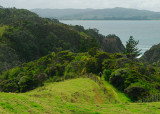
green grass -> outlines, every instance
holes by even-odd
[[[55,114],[61,113],[68,114],[72,113],[91,114],[115,114],[119,113],[122,114],[126,113],[130,114],[131,113],[135,113],[139,114],[141,113],[156,114],[160,113],[160,103],[146,103],[142,104],[132,103],[124,103],[114,104],[109,100],[108,99],[108,95],[103,94],[103,92],[99,86],[93,81],[89,79],[85,79],[79,78],[80,79],[67,80],[63,82],[53,83],[48,83],[44,85],[46,86],[41,87],[29,92],[25,93],[0,93],[0,113],[3,114],[10,114],[14,113],[25,114],[29,113],[34,114],[54,113]],[[125,101],[124,99],[120,99],[120,100]],[[120,97],[119,92],[118,95]]]
[[[109,93],[113,95],[116,100],[121,103],[131,103],[131,100],[123,93],[119,91],[112,85],[108,82],[104,80],[104,77],[102,77],[102,81],[103,81]]]

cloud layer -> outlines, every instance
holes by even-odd
[[[5,7],[13,7],[29,9],[38,8],[50,8],[54,9],[56,8],[60,9],[65,8],[82,8],[80,9],[87,8],[93,8],[97,9],[108,8],[121,7],[130,8],[143,9],[155,11],[159,11],[160,13],[160,0],[0,0],[0,5],[1,5]]]

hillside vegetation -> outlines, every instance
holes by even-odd
[[[70,51],[62,51],[56,54],[53,51],[53,53],[43,57],[38,60],[23,64],[20,66],[2,73],[0,77],[0,91],[7,92],[25,92],[36,88],[44,85],[45,81],[58,82],[63,80],[72,78],[81,77],[88,74],[88,73],[92,73],[96,75],[103,71],[105,81],[107,81],[115,87],[116,87],[116,90],[120,91],[126,94],[132,101],[136,101],[145,97],[149,95],[159,93],[160,82],[159,73],[159,68],[149,65],[143,63],[137,60],[131,60],[122,54],[110,54],[106,52],[102,52],[95,48],[94,48],[85,53],[74,53]],[[125,97],[123,101],[128,101]],[[108,83],[105,84],[108,86]]]
[[[86,52],[90,49],[94,47],[97,47],[109,52],[120,52],[124,51],[124,47],[122,43],[117,36],[116,39],[118,39],[111,43],[112,46],[118,42],[119,43],[121,47],[115,47],[113,50],[107,49],[104,47],[107,42],[107,37],[100,34],[98,32],[96,29],[91,29],[85,30],[83,27],[79,26],[69,26],[58,22],[58,20],[52,19],[41,18],[37,15],[27,10],[22,9],[10,8],[3,8],[1,9],[0,10],[0,57],[1,55],[0,63],[1,61],[0,68],[0,73],[5,70],[7,70],[17,66],[23,63],[31,61],[38,59],[43,56],[44,56],[53,52],[57,52],[65,50],[70,50],[73,52]],[[113,36],[115,40],[115,35],[113,35]],[[2,51],[5,50],[7,51]]]
[[[1,26],[0,29],[0,36],[1,38],[4,32],[6,28],[7,30],[7,26]]]
[[[104,113],[110,113],[108,114],[117,113],[123,114],[126,113],[144,113],[148,114],[152,113],[156,113],[158,114],[160,109],[160,104],[158,103],[148,103],[140,104],[132,103],[134,104],[128,103],[124,104],[111,104],[108,100],[107,96],[103,94],[103,90],[102,92],[100,88],[96,83],[89,79],[84,79],[80,78],[80,79],[67,80],[67,81],[55,83],[46,83],[44,87],[41,87],[29,92],[25,93],[0,93],[0,113],[12,114],[13,113],[66,113]]]
[[[158,65],[156,66],[160,66],[159,61],[160,63],[160,44],[158,44],[153,46],[152,46],[149,50],[145,52],[143,56],[141,58],[142,61],[147,62],[152,64],[153,62],[155,66]]]

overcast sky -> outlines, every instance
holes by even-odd
[[[80,9],[89,8],[93,8],[97,9],[108,8],[121,7],[130,8],[143,9],[155,11],[159,11],[160,13],[160,0],[0,0],[0,5],[1,5],[5,7],[12,7],[28,9],[39,8],[50,8],[54,9],[56,8],[60,9],[65,8],[82,8]]]

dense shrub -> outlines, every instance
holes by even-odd
[[[94,56],[98,53],[98,48],[96,47],[92,48],[88,51],[88,53],[89,55]]]
[[[12,80],[6,80],[0,83],[0,91],[3,92],[20,92],[18,90],[19,88],[17,82],[17,80],[10,79]]]
[[[136,101],[143,98],[144,97],[149,95],[149,91],[143,87],[135,86],[131,86],[127,87],[124,91],[133,101]]]
[[[112,84],[120,90],[122,91],[126,88],[125,84],[126,78],[129,74],[128,71],[129,73],[128,69],[119,69],[117,70],[111,74],[111,75],[109,80],[111,84]]]
[[[136,71],[125,68],[126,69],[119,69],[113,72],[111,75],[109,80],[111,84],[112,84],[120,90],[122,91],[131,84],[138,81],[138,79],[141,79],[142,78],[140,74]]]
[[[127,58],[120,58],[116,60],[116,64],[117,68],[121,68],[126,67],[126,64],[131,64],[131,61]]]
[[[97,74],[98,72],[98,67],[97,63],[96,58],[92,57],[94,58],[89,58],[86,62],[85,66],[87,70],[88,73],[93,73]]]
[[[103,64],[102,64],[105,59],[110,59],[111,57],[112,56],[108,53],[104,52],[97,52],[95,56],[94,54],[94,57],[89,58],[86,62],[86,68],[88,73],[92,73],[91,72],[96,74],[100,74],[98,73],[103,71],[102,70]]]
[[[36,84],[32,82],[35,81],[31,78],[27,76],[22,76],[24,77],[21,77],[18,83],[19,87],[19,91],[22,92],[26,92],[26,91],[34,89],[37,85],[34,85]]]
[[[116,60],[114,59],[105,59],[102,64],[103,65],[103,69],[117,69],[118,67],[116,65]]]
[[[65,68],[67,64],[62,64],[58,63],[60,64],[56,64],[56,69],[55,67],[56,72],[55,70],[56,74],[54,75],[59,76],[63,76],[65,71]]]
[[[121,58],[125,57],[125,55],[120,53],[115,53],[113,56],[116,58]]]
[[[39,85],[43,85],[43,82],[47,80],[48,76],[44,73],[39,73],[41,74],[37,74],[34,76],[35,82],[36,80]]]
[[[111,69],[105,69],[103,73],[104,77],[106,81],[109,81],[110,77],[111,74],[113,70]]]

